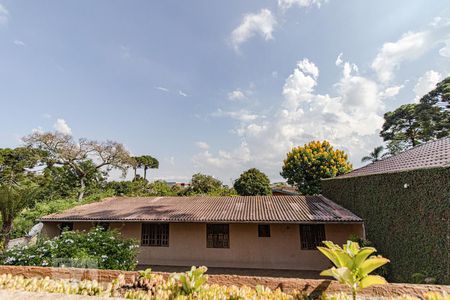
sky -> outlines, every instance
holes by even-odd
[[[361,158],[383,142],[379,135],[384,113],[406,103],[413,103],[450,73],[450,1],[443,1],[279,0],[237,1],[148,1],[104,0],[50,1],[0,0],[0,148],[21,146],[21,138],[35,130],[63,132],[77,138],[122,142],[133,155],[150,154],[160,160],[160,168],[149,173],[150,180],[188,181],[193,174],[199,172],[212,175],[229,185],[244,170],[255,167],[266,173],[273,182],[282,180],[279,174],[287,152],[312,140],[329,140],[335,148],[346,150],[354,167],[359,167]]]

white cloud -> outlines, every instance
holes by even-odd
[[[243,91],[242,91],[238,89],[233,91],[232,91],[228,93],[228,99],[232,101],[239,100],[247,99],[246,98],[246,96]]]
[[[450,40],[446,40],[448,41],[445,41],[445,46],[440,49],[439,52],[440,55],[447,58],[450,58]]]
[[[25,47],[26,45],[23,41],[19,40],[14,40],[13,43],[17,46]]]
[[[9,20],[9,16],[10,16],[9,12],[4,5],[0,4],[0,25],[6,24]]]
[[[438,45],[444,43],[447,45],[439,50],[440,55],[445,57],[450,55],[450,49],[449,45],[450,37],[450,22],[447,20],[440,19],[434,21],[429,27],[428,29],[416,32],[408,32],[402,35],[400,39],[394,42],[388,42],[383,45],[376,56],[371,65],[372,69],[377,73],[378,78],[381,82],[386,83],[393,79],[395,71],[399,68],[402,63],[406,61],[412,61],[418,59],[425,53]]]
[[[61,133],[63,134],[70,135],[72,134],[72,130],[71,129],[67,123],[64,119],[58,118],[54,124],[53,126],[56,131]]]
[[[233,111],[223,111],[222,109],[218,109],[217,111],[211,114],[214,117],[228,117],[241,121],[252,121],[257,119],[259,115],[253,114],[245,110]]]
[[[394,97],[399,94],[400,90],[405,86],[403,85],[396,85],[387,88],[382,92],[380,93],[380,97],[385,98],[390,98]]]
[[[243,19],[240,25],[232,31],[230,39],[232,45],[235,50],[238,51],[241,44],[245,42],[256,34],[259,34],[265,41],[269,40],[273,38],[272,34],[275,26],[277,23],[275,18],[269,9],[261,9],[260,13],[254,14],[246,14]]]
[[[443,78],[442,74],[438,72],[433,70],[428,70],[430,71],[425,72],[417,81],[416,85],[414,86],[413,91],[416,97],[415,96],[415,101],[418,102],[422,96],[423,96],[436,87],[436,84],[440,82]]]
[[[153,87],[157,90],[159,90],[165,92],[169,92],[170,90],[168,88],[160,86],[155,86],[157,87]]]
[[[343,53],[341,52],[336,59],[335,64],[336,66],[340,66],[343,62],[342,55],[343,57]]]
[[[320,72],[317,66],[307,58],[299,61],[293,71],[286,79],[282,92],[284,99],[280,106],[271,113],[270,117],[260,118],[255,113],[254,118],[242,120],[234,131],[242,141],[239,147],[232,151],[221,150],[215,154],[205,151],[196,155],[193,160],[203,168],[221,168],[219,172],[226,178],[238,175],[242,170],[254,166],[260,167],[274,179],[279,179],[277,175],[280,171],[282,162],[287,152],[295,146],[301,145],[315,139],[328,140],[335,146],[350,153],[350,157],[357,159],[370,152],[373,148],[382,143],[377,133],[383,122],[384,105],[380,96],[379,85],[369,78],[360,75],[356,65],[344,61],[339,65],[342,70],[341,78],[333,86],[336,94],[332,96],[328,94],[320,94],[315,91]]]
[[[287,9],[295,5],[301,7],[309,7],[315,5],[320,8],[320,7],[322,4],[327,2],[327,0],[278,0],[278,6],[282,9]]]
[[[208,150],[210,147],[208,143],[202,141],[198,141],[197,143],[196,141],[196,146],[201,149],[204,150]]]
[[[188,94],[184,92],[181,90],[178,91],[178,95],[179,95],[183,97],[188,97]]]

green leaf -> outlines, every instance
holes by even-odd
[[[360,264],[367,259],[370,255],[376,251],[376,249],[372,247],[363,247],[365,248],[361,248],[359,252],[354,258],[353,265],[353,269],[359,268]]]
[[[333,277],[333,275],[332,268],[325,270],[320,273],[321,276],[328,276]]]
[[[387,284],[387,282],[383,277],[376,275],[369,275],[367,276],[361,280],[360,284],[360,288],[364,289],[370,286],[375,285]]]
[[[340,262],[337,256],[336,257],[336,253],[329,249],[324,247],[317,247],[318,250],[323,254],[337,267],[341,267]]]
[[[361,263],[359,267],[359,272],[362,278],[363,277],[364,277],[370,273],[374,270],[389,262],[389,260],[385,258],[381,257],[370,257],[370,258]]]

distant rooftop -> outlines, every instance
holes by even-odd
[[[450,166],[450,137],[445,137],[440,139],[428,142],[417,146],[393,156],[385,158],[365,166],[343,175],[338,176],[337,178],[341,178],[354,177],[374,174],[396,172],[416,169],[436,167],[446,167]]]
[[[120,197],[108,198],[103,201],[80,206],[68,210],[62,213],[49,215],[40,219],[44,222],[83,221],[132,222],[189,222],[206,223],[210,222],[225,223],[351,223],[361,223],[362,219],[340,206],[322,196],[251,196],[219,197],[199,196],[197,197]]]

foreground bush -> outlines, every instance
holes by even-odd
[[[210,285],[207,284],[207,276],[203,274],[206,270],[206,267],[197,268],[193,267],[190,271],[183,273],[179,273],[173,274],[165,281],[161,275],[152,273],[148,270],[141,273],[132,285],[126,285],[122,275],[111,283],[101,284],[96,281],[90,281],[86,280],[76,282],[72,280],[58,280],[47,278],[32,278],[28,279],[21,276],[13,276],[9,274],[0,275],[0,289],[24,290],[25,291],[83,295],[109,297],[123,297],[129,299],[154,300],[191,299],[243,299],[266,300],[287,300],[304,299],[304,294],[295,292],[290,294],[283,293],[278,289],[273,291],[268,288],[261,286],[255,288],[230,286]]]
[[[267,287],[259,286],[252,288],[245,286],[239,287],[235,286],[207,285],[206,267],[194,268],[187,272],[171,274],[166,280],[161,275],[152,273],[149,269],[140,273],[132,284],[125,284],[123,275],[109,283],[100,283],[86,280],[80,281],[44,278],[26,278],[9,274],[0,275],[0,289],[19,290],[34,292],[41,292],[92,296],[111,297],[119,297],[129,299],[154,300],[220,299],[241,300],[247,299],[258,300],[285,300],[308,299],[306,293],[295,291],[286,294],[279,289],[273,291]],[[423,295],[422,299],[429,300],[450,300],[448,294],[435,292],[428,292]],[[344,293],[329,294],[324,293],[321,298],[325,300],[350,300],[352,296]],[[390,298],[392,300],[420,300],[416,297],[404,295],[403,296]]]
[[[136,241],[122,238],[119,232],[112,230],[105,230],[99,227],[91,229],[89,232],[69,231],[64,231],[61,235],[49,240],[39,240],[37,244],[32,246],[16,247],[4,253],[1,258],[1,263],[7,265],[49,266],[59,266],[63,265],[75,267],[87,267],[103,269],[132,270],[136,267],[137,245]]]
[[[389,260],[380,256],[371,255],[376,252],[376,249],[372,247],[360,247],[358,243],[349,240],[342,248],[330,241],[325,241],[323,242],[326,247],[317,247],[319,251],[327,257],[334,265],[332,268],[322,271],[319,275],[333,277],[341,283],[346,285],[351,289],[353,300],[356,300],[357,293],[363,289],[374,285],[387,284],[386,280],[382,276],[376,275],[370,275],[374,270],[388,263]]]

